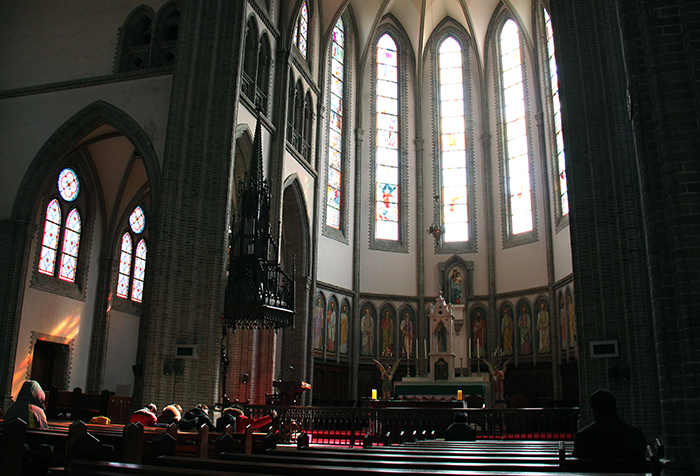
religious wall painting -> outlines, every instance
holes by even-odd
[[[360,355],[365,356],[374,356],[375,317],[374,316],[374,308],[369,304],[365,304],[361,309],[360,332],[361,345],[360,350]]]
[[[341,306],[340,320],[339,325],[340,330],[339,345],[338,352],[343,355],[347,355],[348,351],[349,323],[350,307],[347,300],[344,300]]]
[[[532,344],[533,340],[532,331],[532,321],[530,305],[525,302],[521,302],[518,306],[519,313],[517,319],[519,335],[519,354],[525,356],[532,355]]]
[[[559,311],[559,315],[561,336],[561,340],[562,350],[568,349],[568,317],[567,308],[564,301],[564,295],[561,291],[558,294]]]
[[[484,312],[482,308],[477,308],[472,311],[472,316],[470,320],[471,326],[470,325],[471,335],[471,357],[476,358],[481,358],[486,356],[486,322],[484,318]]]
[[[569,335],[568,333],[569,340],[569,344],[570,348],[574,348],[576,343],[576,338],[575,333],[576,327],[574,307],[574,303],[573,294],[570,288],[567,288],[566,293],[566,299],[568,315],[568,321]]]
[[[539,354],[546,354],[551,353],[550,322],[549,306],[546,300],[543,298],[538,301],[536,308],[538,309],[536,318],[537,352]]]
[[[322,351],[324,342],[323,341],[324,337],[323,332],[324,328],[325,306],[325,300],[322,293],[317,293],[316,301],[313,313],[313,325],[314,331],[313,350]]]
[[[395,347],[395,331],[396,327],[395,322],[395,317],[393,309],[387,306],[382,309],[380,325],[381,329],[381,347],[380,345],[381,352],[381,356],[387,358],[394,357]]]
[[[326,321],[326,348],[327,352],[335,353],[337,344],[337,325],[338,321],[337,316],[337,301],[335,297],[330,298]]]
[[[501,308],[500,332],[501,336],[501,343],[504,355],[509,356],[514,355],[513,337],[514,339],[514,324],[512,308],[508,304],[504,304]]]
[[[417,343],[414,331],[415,313],[410,307],[405,307],[400,312],[400,322],[399,326],[401,351],[400,356],[403,358],[411,358],[416,357],[414,349]]]

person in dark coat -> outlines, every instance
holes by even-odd
[[[5,411],[4,416],[4,421],[7,422],[16,418],[20,418],[27,423],[28,428],[36,428],[49,429],[44,410],[45,394],[39,383],[33,380],[26,380],[23,384],[17,396],[16,401],[9,406]]]
[[[457,413],[452,424],[450,424],[445,433],[445,441],[474,441],[477,439],[475,430],[469,425],[467,415],[466,413]]]
[[[615,397],[608,389],[599,389],[590,396],[590,405],[594,415],[595,421],[577,432],[575,436],[573,456],[579,458],[614,459],[644,459],[647,443],[643,433],[640,429],[623,421],[619,416]]]
[[[182,408],[176,404],[172,404],[165,407],[162,412],[160,416],[158,416],[157,423],[161,425],[168,425],[174,423],[178,424],[181,419],[181,414]]]
[[[198,404],[192,409],[186,412],[182,419],[180,421],[178,426],[180,430],[186,431],[197,430],[205,423],[211,431],[215,430],[215,427],[209,416],[208,407],[204,404]]]

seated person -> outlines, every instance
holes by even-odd
[[[185,414],[180,421],[178,426],[180,430],[187,431],[195,430],[196,431],[203,425],[207,425],[211,431],[215,430],[215,427],[209,416],[209,411],[207,405],[203,404],[197,404],[194,408],[185,413]]]
[[[467,415],[466,413],[457,413],[452,424],[450,424],[445,433],[445,441],[475,441],[477,438],[475,430],[469,425]]]
[[[157,408],[155,404],[149,403],[147,406],[136,411],[130,416],[129,422],[132,423],[140,422],[144,427],[151,427],[156,425],[157,420],[156,416]]]
[[[158,425],[168,425],[174,423],[178,424],[181,419],[181,414],[182,408],[177,404],[172,404],[165,407],[160,415],[157,420]]]
[[[644,459],[647,444],[643,432],[638,428],[623,421],[618,415],[618,410],[615,397],[608,389],[600,389],[592,394],[589,401],[595,420],[594,422],[577,432],[575,436],[573,456],[577,458],[624,459]]]
[[[224,432],[227,425],[231,425],[233,432],[243,433],[249,424],[254,430],[271,425],[273,418],[277,416],[276,412],[273,410],[271,414],[260,418],[254,419],[245,416],[243,410],[234,407],[230,407],[223,410],[223,414],[217,421],[216,430],[219,432]]]
[[[16,401],[5,410],[4,417],[5,423],[16,418],[20,418],[27,423],[28,428],[36,428],[47,429],[49,428],[44,411],[45,394],[39,383],[33,380],[26,380],[23,384],[17,396]]]

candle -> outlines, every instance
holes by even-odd
[[[377,389],[372,389],[372,400],[377,400]]]
[[[463,392],[462,390],[458,390],[457,395],[458,400],[462,401],[463,397]]]
[[[468,357],[471,358],[471,338],[468,342]]]
[[[480,358],[480,342],[478,338],[476,342],[477,350],[477,358]]]
[[[427,345],[427,341],[425,338],[424,340],[424,344],[425,358],[427,361],[428,357]]]

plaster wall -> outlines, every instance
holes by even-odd
[[[159,76],[118,83],[97,85],[76,89],[64,90],[0,99],[0,142],[3,146],[0,150],[0,161],[3,165],[3,174],[0,180],[0,219],[8,218],[20,185],[29,165],[43,145],[59,127],[80,110],[97,100],[102,100],[126,112],[143,128],[151,140],[158,156],[162,161],[165,140],[172,80],[171,76]]]
[[[108,340],[104,380],[104,388],[114,392],[120,385],[129,386],[130,390],[128,396],[132,396],[133,392],[134,378],[132,367],[136,362],[136,357],[139,328],[139,316],[113,310],[110,315]]]
[[[36,231],[29,260],[33,267],[28,271],[15,361],[11,395],[16,396],[23,382],[31,373],[31,360],[30,345],[32,332],[52,336],[57,342],[60,337],[67,343],[71,338],[75,340],[71,355],[68,388],[80,387],[85,389],[89,356],[94,306],[94,297],[97,279],[98,257],[101,246],[101,233],[102,227],[101,218],[97,215],[91,245],[88,250],[87,236],[82,238],[81,253],[90,253],[87,287],[87,298],[84,302],[35,289],[30,286],[32,272],[38,245],[38,239],[42,231]],[[44,230],[41,226],[36,230]]]

